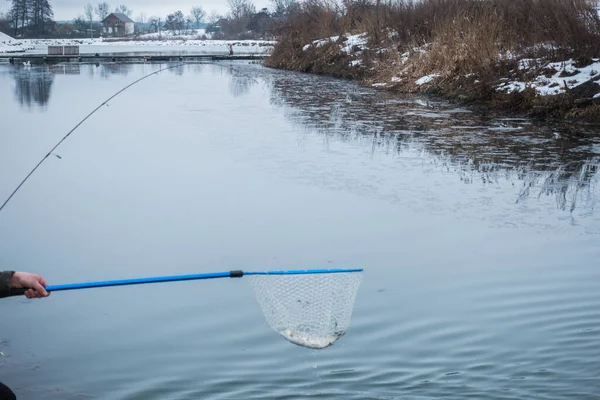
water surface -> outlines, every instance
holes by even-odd
[[[0,380],[14,388],[20,399],[308,399],[468,399],[594,399],[600,391],[600,267],[598,196],[600,144],[595,127],[545,125],[508,116],[483,115],[431,98],[393,96],[333,79],[266,69],[254,63],[186,64],[144,80],[99,109],[50,157],[0,214],[0,266],[40,273],[52,284],[97,280],[217,271],[357,267],[366,269],[347,334],[327,350],[315,351],[293,345],[270,330],[246,280],[216,280],[62,292],[37,302],[13,298],[0,302]],[[41,157],[88,113],[127,84],[166,65],[147,64],[24,66],[0,65],[0,198],[4,200]]]

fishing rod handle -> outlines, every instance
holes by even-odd
[[[8,297],[17,296],[23,296],[28,288],[10,288],[9,291]]]
[[[163,282],[169,282],[200,279],[223,278],[241,278],[245,272],[238,270],[233,271],[214,273],[186,275],[146,278],[117,280],[115,281],[109,281],[89,282],[72,284],[58,285],[50,285],[45,287],[47,292],[94,288],[133,285]],[[17,296],[23,296],[29,288],[11,288],[8,293],[8,297]]]

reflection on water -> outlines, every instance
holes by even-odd
[[[124,63],[123,64],[115,63],[106,63],[102,64],[98,63],[94,65],[94,69],[90,68],[91,71],[95,71],[92,73],[97,73],[103,78],[108,79],[113,75],[126,76],[132,71],[133,65]]]
[[[476,113],[430,98],[390,96],[343,81],[267,69],[248,63],[189,64],[156,75],[99,110],[60,150],[62,158],[46,163],[0,217],[0,253],[3,265],[32,267],[56,283],[226,270],[322,267],[362,267],[366,269],[347,334],[327,350],[312,353],[274,336],[244,279],[56,293],[47,302],[1,301],[0,378],[16,390],[20,399],[95,398],[120,399],[218,399],[311,398],[355,400],[376,399],[595,399],[600,391],[597,362],[600,358],[599,221],[597,214],[600,145],[593,129],[538,124],[528,120]],[[0,129],[0,187],[6,194],[63,133],[115,91],[165,65],[106,65],[30,70],[55,77],[47,109],[20,110],[11,91],[0,91],[0,106],[14,111],[4,115],[8,129]],[[11,85],[17,68],[0,66],[0,87]]]
[[[502,179],[521,182],[522,188],[514,203],[531,196],[555,196],[558,209],[572,211],[580,206],[592,211],[600,193],[596,190],[600,177],[600,140],[597,127],[544,125],[526,119],[512,118],[477,113],[429,98],[402,97],[356,87],[342,91],[342,82],[325,79],[315,82],[314,77],[273,72],[268,79],[271,90],[271,104],[285,109],[289,119],[311,131],[318,131],[327,138],[347,142],[360,142],[372,147],[372,151],[401,154],[409,150],[419,150],[434,156],[431,162],[448,171],[455,171],[462,182],[469,184],[475,180],[491,185]]]
[[[598,195],[600,141],[595,127],[576,127],[568,125],[544,125],[527,119],[513,118],[477,113],[430,98],[397,96],[351,85],[344,81],[264,69],[252,63],[216,63],[222,72],[230,76],[229,91],[235,97],[245,96],[256,85],[264,83],[270,88],[271,104],[284,109],[287,119],[311,132],[317,132],[327,140],[363,144],[375,151],[400,155],[408,151],[421,151],[434,156],[429,161],[442,169],[455,172],[463,183],[468,184],[478,181],[484,184],[494,184],[503,179],[520,182],[521,189],[515,199],[515,204],[533,196],[555,196],[558,209],[572,212],[579,207],[593,211]],[[126,76],[139,65],[130,63],[77,64],[68,63],[30,68],[17,67],[12,72],[15,82],[15,96],[22,106],[30,108],[35,104],[45,106],[50,99],[54,77],[58,75],[87,75],[92,79],[97,75],[108,80],[112,75]],[[200,73],[207,63],[182,63],[176,67],[167,72],[181,77],[186,73]]]
[[[48,102],[50,98],[52,85],[54,81],[54,74],[48,71],[43,72],[35,71],[33,74],[30,69],[17,69],[13,75],[15,82],[15,89],[14,91],[15,97],[23,107],[30,108],[36,105],[44,107]]]
[[[127,76],[131,71],[134,65],[128,64],[106,63],[88,64],[84,65],[76,63],[66,63],[64,64],[53,64],[30,67],[19,66],[12,69],[11,73],[14,79],[15,85],[15,98],[24,108],[31,108],[35,105],[43,107],[49,102],[52,92],[52,86],[56,76],[75,76],[83,74],[92,78],[96,75],[108,80],[112,75]]]
[[[228,65],[226,69],[228,74],[232,77],[229,86],[231,94],[235,97],[239,97],[249,93],[251,87],[258,83],[256,79],[240,69],[232,65]]]
[[[47,71],[55,75],[81,75],[81,65],[77,63],[66,63],[64,64],[51,64],[47,66]]]

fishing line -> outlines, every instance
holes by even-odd
[[[148,74],[126,86],[120,90],[103,102],[96,108],[86,116],[72,129],[49,151],[29,173],[6,200],[0,208],[0,213],[12,198],[47,158],[51,156],[54,151],[76,130],[89,118],[110,101],[131,87],[143,80],[151,76],[156,75],[161,72],[167,70],[179,67],[184,63],[178,63],[178,64],[162,68],[157,71]]]
[[[120,90],[103,102],[87,115],[56,144],[38,163],[21,182],[0,207],[0,213],[8,203],[26,182],[48,157],[50,157],[57,148],[74,132],[88,119],[96,113],[96,112],[110,101],[128,89],[141,81],[146,79],[163,71],[179,67],[185,64],[183,62],[167,67],[162,68],[157,71],[148,74],[131,83]],[[256,83],[260,83],[254,78],[242,73],[236,68],[231,66],[227,67],[213,62],[208,64],[216,65],[223,68],[230,68],[239,72],[241,76],[245,77],[252,80]],[[62,158],[60,156],[56,155],[58,158]]]

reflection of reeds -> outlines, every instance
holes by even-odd
[[[275,71],[268,77],[271,90],[271,103],[277,107],[285,107],[287,118],[309,131],[326,137],[328,143],[333,140],[356,143],[371,147],[371,153],[379,152],[387,154],[413,154],[426,153],[436,167],[458,174],[460,180],[465,183],[498,184],[502,180],[515,184],[521,181],[522,186],[518,194],[517,204],[532,196],[556,196],[558,209],[573,211],[577,208],[593,209],[599,195],[596,189],[600,175],[600,160],[595,153],[589,150],[589,145],[597,141],[594,136],[573,127],[537,126],[524,119],[510,120],[459,112],[450,104],[408,97],[404,99],[394,97],[386,98],[385,94],[359,89],[351,83],[305,75],[299,75]]]
[[[584,203],[588,209],[593,210],[597,200],[596,195],[596,186],[600,177],[600,159],[595,158],[585,162],[579,162],[571,163],[560,166],[555,170],[548,173],[533,173],[528,181],[519,195],[518,202],[529,196],[530,188],[537,183],[536,180],[541,182],[538,198],[544,195],[548,196],[555,195],[558,208],[563,211],[568,209],[571,213],[575,210],[579,202]]]
[[[230,90],[231,94],[235,97],[239,97],[244,95],[248,93],[253,85],[258,83],[258,80],[247,71],[242,70],[233,65],[222,66],[231,77],[230,86]]]

